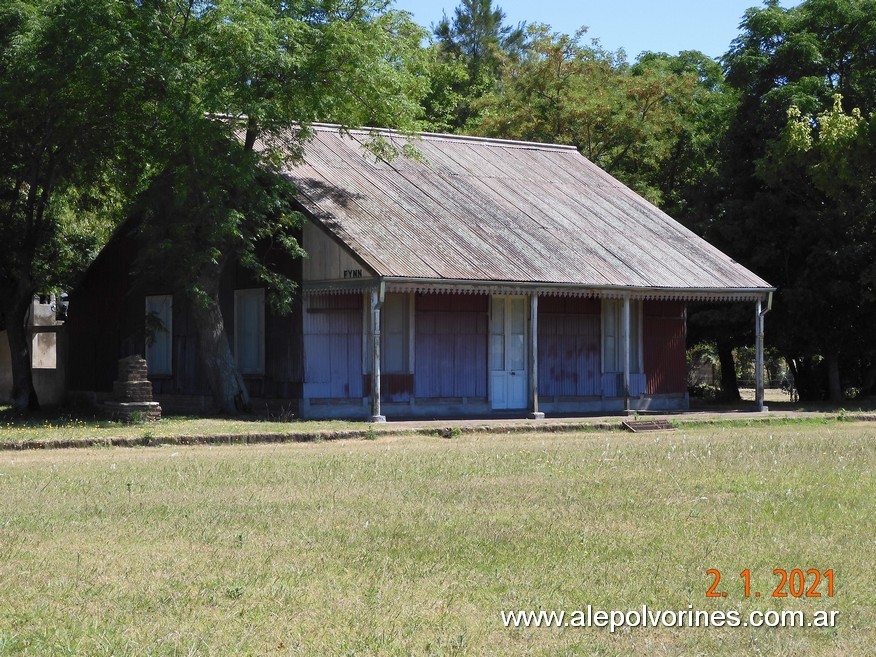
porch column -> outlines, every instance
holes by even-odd
[[[756,305],[755,326],[756,338],[755,351],[755,367],[756,405],[758,411],[767,411],[768,409],[764,404],[764,378],[763,374],[764,366],[764,313],[762,309],[762,300],[757,298]]]
[[[624,398],[624,411],[630,411],[630,297],[624,295],[623,318],[623,376]]]
[[[371,329],[372,339],[371,343],[372,359],[371,398],[371,422],[381,423],[386,421],[386,417],[381,414],[381,392],[380,388],[381,376],[381,360],[380,345],[381,341],[380,324],[380,314],[382,303],[381,289],[374,289],[371,293]]]
[[[544,413],[539,411],[538,378],[538,353],[537,349],[538,341],[538,294],[534,293],[530,295],[530,337],[529,360],[529,383],[531,412],[529,416],[532,419],[544,419]]]

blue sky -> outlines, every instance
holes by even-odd
[[[613,50],[623,48],[631,61],[642,51],[663,51],[675,54],[683,50],[699,50],[712,57],[719,57],[728,51],[731,41],[738,35],[738,26],[746,8],[761,5],[760,0],[581,0],[577,1],[559,0],[493,0],[505,11],[507,23],[515,24],[520,21],[548,23],[557,32],[572,33],[582,26],[588,26],[588,37],[599,39],[604,47]],[[412,12],[416,22],[426,27],[439,21],[444,10],[450,17],[460,0],[396,0],[396,8]],[[781,5],[787,7],[798,4],[797,0],[782,0]]]

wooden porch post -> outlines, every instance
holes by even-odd
[[[764,411],[769,410],[764,404],[764,313],[762,310],[762,300],[758,298],[756,302],[755,331],[756,330],[755,378],[756,392],[756,405],[758,411]]]
[[[630,411],[630,313],[630,299],[629,295],[624,295],[623,318],[623,338],[624,342],[623,355],[623,376],[624,398],[624,411]]]
[[[371,343],[372,359],[371,398],[371,422],[379,423],[386,422],[386,417],[381,414],[381,392],[380,388],[381,378],[381,360],[380,345],[381,341],[380,318],[383,297],[381,288],[374,288],[371,293],[371,329],[372,339]]]
[[[530,337],[529,360],[529,383],[531,412],[529,416],[532,419],[544,419],[544,413],[539,411],[538,378],[538,294],[533,292],[530,296]]]

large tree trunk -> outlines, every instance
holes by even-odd
[[[824,377],[819,375],[811,357],[807,356],[801,356],[797,357],[785,357],[794,377],[794,383],[800,401],[822,401],[825,395],[824,382]]]
[[[731,342],[717,341],[717,348],[721,369],[721,399],[725,401],[741,401],[741,396],[739,390],[735,367],[735,362],[733,354],[733,347]]]
[[[250,400],[248,390],[231,351],[218,298],[218,275],[200,288],[207,294],[198,299],[193,299],[191,305],[191,315],[198,338],[199,352],[199,360],[211,391],[216,412],[222,414],[233,414],[250,411]]]
[[[839,366],[839,356],[835,353],[831,353],[826,356],[828,380],[829,399],[833,402],[838,403],[843,401],[843,392],[841,384],[841,380]]]
[[[27,330],[25,326],[28,311],[33,294],[23,294],[19,292],[13,295],[10,306],[4,311],[7,333],[11,357],[12,381],[12,404],[14,412],[22,412],[35,411],[39,410],[39,402],[33,384],[30,349]]]

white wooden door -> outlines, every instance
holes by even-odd
[[[527,328],[526,324],[527,298],[522,296],[493,296],[491,311],[490,354],[491,377],[490,381],[492,409],[519,409],[527,407]]]

